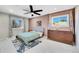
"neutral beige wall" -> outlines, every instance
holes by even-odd
[[[30,21],[29,25],[30,23],[30,29],[33,28],[35,28],[37,25],[37,21],[41,21],[42,22],[42,26],[44,29],[44,34],[47,35],[47,31],[48,23],[48,16],[46,15],[47,16],[43,16],[31,19],[30,19],[29,23]]]
[[[62,11],[50,14],[49,16],[49,20],[53,17],[64,15],[69,15],[69,27],[59,28],[55,30],[67,31],[72,31],[73,33],[73,13],[72,15],[73,9],[69,9],[69,10]],[[48,28],[53,30],[55,29],[53,28]]]
[[[4,14],[0,13],[0,39],[5,38],[9,36],[9,15]]]
[[[47,32],[49,21],[52,17],[57,16],[69,14],[70,17],[68,18],[70,19],[69,23],[69,27],[67,28],[60,29],[60,30],[65,30],[74,32],[73,31],[73,22],[72,9],[68,9],[70,10],[66,10],[54,13],[43,16],[38,17],[30,19],[29,21],[30,23],[29,22],[30,26],[29,29],[30,27],[30,31],[32,27],[33,28],[37,26],[37,21],[40,21],[41,19],[42,23],[42,28],[43,26],[45,30],[44,33],[46,36],[47,34]],[[52,27],[52,29],[53,29],[53,28]],[[59,29],[58,29],[58,30],[59,30]]]
[[[79,7],[78,5],[75,9],[75,30],[76,42],[76,47],[79,48]]]

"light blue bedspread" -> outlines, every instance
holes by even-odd
[[[27,45],[29,43],[27,42],[34,40],[39,37],[41,37],[39,36],[41,35],[36,32],[23,32],[25,33],[21,33],[17,35],[17,36],[23,40]]]

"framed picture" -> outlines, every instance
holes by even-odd
[[[69,27],[69,14],[64,15],[56,16],[55,16],[50,19],[49,22],[50,26],[53,27]]]
[[[37,21],[37,26],[41,26],[42,21],[41,23],[41,21]]]
[[[18,19],[14,19],[12,22],[12,28],[16,28],[21,27],[21,25],[22,21]]]

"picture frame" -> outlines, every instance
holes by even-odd
[[[59,28],[62,27],[60,28],[69,27],[69,23],[70,19],[69,21],[70,17],[69,19],[69,14],[67,14],[65,15],[55,16],[51,18],[50,22],[49,23],[51,27]]]

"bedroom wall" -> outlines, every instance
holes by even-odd
[[[32,30],[32,28],[38,27],[37,26],[37,21],[41,21],[42,22],[42,26],[44,29],[44,35],[48,36],[47,35],[47,31],[48,23],[48,15],[44,15],[46,16],[42,16],[34,18],[29,20],[29,27],[30,25],[29,29]]]
[[[1,13],[0,14],[0,39],[6,38],[9,37],[9,15]]]
[[[42,22],[42,27],[44,27],[45,31],[44,33],[47,37],[47,30],[49,29],[48,25],[49,23],[49,19],[50,21],[51,17],[62,15],[69,14],[70,18],[70,27],[68,28],[63,28],[63,30],[67,30],[72,31],[74,32],[73,27],[73,22],[72,9],[68,10],[66,10],[58,12],[57,12],[43,16],[38,17],[30,19],[29,22],[30,26],[29,24],[30,27],[29,28],[30,31],[32,27],[33,28],[37,26],[37,23],[36,22],[41,20]],[[52,29],[53,29],[53,28],[52,27]],[[62,30],[62,29],[61,28],[61,30]]]
[[[73,25],[73,9],[68,9],[70,10],[66,10],[54,13],[50,14],[49,15],[49,20],[53,17],[64,15],[67,15],[68,13],[69,17],[69,27],[59,28],[55,30],[67,31],[71,31],[74,32]],[[53,28],[48,28],[53,30],[55,29]]]
[[[28,23],[29,25],[28,20],[29,19],[25,18],[16,16],[12,16],[11,14],[10,18],[10,22],[11,26],[9,27],[12,27],[12,20],[17,19],[18,19],[22,21],[21,27],[15,28],[11,28],[10,32],[11,31],[10,37],[11,36],[15,36],[19,33],[25,32],[28,31]]]
[[[15,16],[10,16],[10,21],[11,19],[10,23],[11,21],[11,28],[12,26],[12,22],[13,20],[17,20],[18,19],[22,21],[21,27],[16,28],[12,28],[12,35],[14,35],[15,37],[15,35],[24,31],[24,23],[23,18]]]
[[[79,7],[78,5],[75,9],[75,20],[76,18],[75,25],[75,29],[76,41],[76,47],[79,48]]]
[[[14,29],[15,33],[19,32],[23,32],[24,30],[27,31],[28,31],[29,24],[28,26],[29,22],[28,24],[28,19],[26,18],[13,15],[8,14],[6,13],[0,12],[0,40],[2,37],[2,39],[7,37],[11,37],[13,34],[12,30],[13,31]],[[11,28],[12,24],[12,20],[15,19],[21,19],[22,20],[22,24],[21,28],[13,29]],[[24,22],[24,20],[25,20],[25,21]]]

